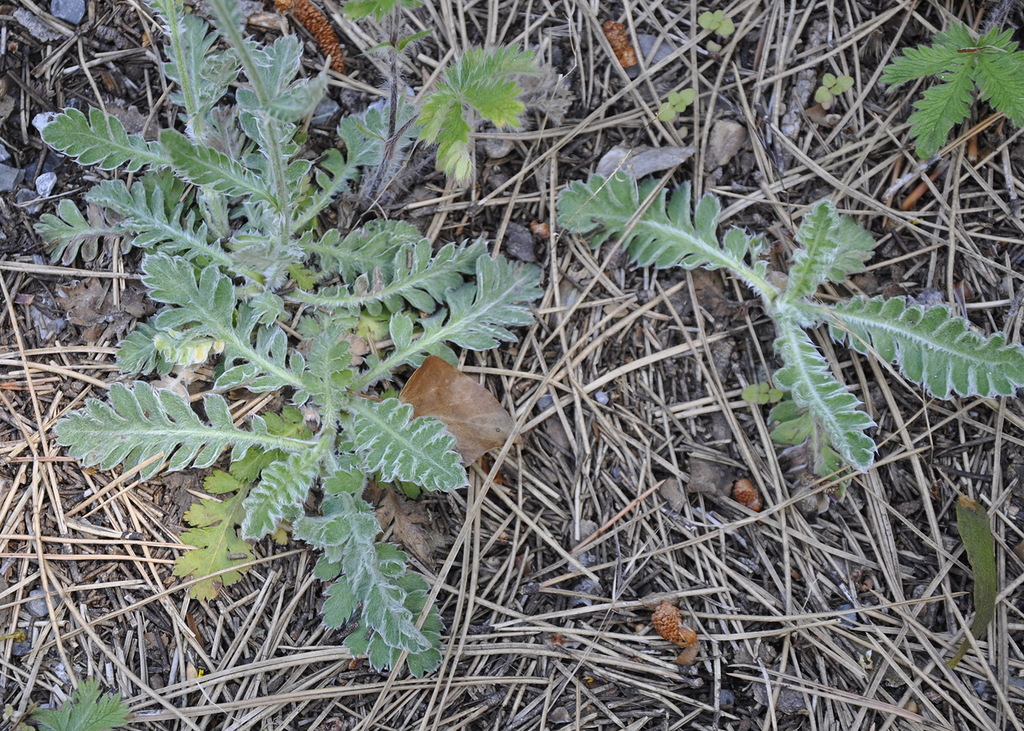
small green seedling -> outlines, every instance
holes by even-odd
[[[700,14],[697,20],[699,26],[706,31],[716,33],[723,38],[727,38],[735,32],[735,26],[731,18],[726,15],[723,10],[717,10],[712,12],[708,11]]]
[[[746,402],[759,405],[772,404],[779,402],[785,395],[783,391],[773,388],[768,382],[760,382],[749,385],[745,387],[741,394],[741,398]]]
[[[916,142],[918,156],[925,159],[935,155],[946,140],[951,129],[969,116],[973,90],[977,89],[981,98],[1019,127],[1024,126],[1024,52],[1017,51],[1018,43],[1012,40],[1013,30],[993,29],[978,39],[963,24],[956,24],[946,31],[936,35],[931,45],[909,49],[887,66],[880,80],[885,84],[897,85],[935,75],[942,82],[927,89],[914,105],[915,112],[910,116],[910,133]]]
[[[657,180],[638,184],[622,173],[609,178],[595,177],[587,182],[578,181],[562,192],[558,204],[559,223],[568,230],[590,237],[592,247],[614,239],[639,266],[726,269],[757,293],[776,330],[774,348],[783,365],[774,374],[774,386],[791,394],[792,401],[783,400],[773,410],[773,420],[792,427],[788,440],[809,443],[817,475],[831,475],[844,463],[863,471],[873,465],[876,446],[868,431],[875,425],[858,398],[838,379],[806,330],[827,324],[830,337],[864,354],[897,364],[909,380],[921,385],[934,397],[1013,395],[1024,382],[1024,346],[1008,342],[1002,332],[986,338],[974,331],[970,323],[942,305],[927,307],[904,298],[856,298],[834,302],[816,297],[818,288],[825,283],[842,283],[852,274],[863,271],[877,242],[851,218],[839,214],[831,201],[820,201],[808,211],[794,237],[798,245],[787,275],[769,272],[766,241],[734,227],[718,235],[720,204],[713,195],[706,195],[692,208],[688,183],[669,199],[665,190],[656,190]]]
[[[680,114],[681,114],[692,104],[696,97],[696,89],[685,89],[678,92],[673,91],[668,94],[668,99],[661,107],[658,112],[657,117],[660,121],[667,122],[671,122]]]
[[[853,87],[854,81],[852,77],[844,75],[837,77],[830,73],[825,73],[822,79],[822,83],[815,92],[814,99],[826,110],[830,109],[834,103],[835,99]]]

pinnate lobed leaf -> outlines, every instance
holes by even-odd
[[[925,307],[901,297],[886,299],[876,297],[837,303],[828,309],[837,321],[830,329],[832,337],[863,353],[873,352],[881,359],[896,363],[909,380],[924,386],[934,396],[945,400],[953,393],[962,396],[978,395],[988,397],[1011,395],[1024,384],[1024,347],[1016,343],[1008,343],[1002,333],[987,337],[971,330],[969,322],[955,315],[945,306]]]
[[[68,108],[48,122],[41,132],[42,139],[55,149],[74,158],[82,165],[96,165],[105,171],[124,166],[126,171],[135,172],[147,166],[155,167],[169,163],[158,143],[147,141],[139,135],[129,135],[120,121],[115,117],[95,108],[90,108],[88,119],[80,110]]]

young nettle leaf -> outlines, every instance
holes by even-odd
[[[1003,112],[1016,126],[1024,126],[1024,52],[1017,51],[1018,43],[1012,40],[1013,31],[996,28],[976,39],[963,24],[955,24],[946,31],[936,35],[931,45],[909,49],[887,66],[881,78],[882,82],[893,86],[929,76],[937,76],[941,83],[927,89],[914,105],[915,111],[910,117],[911,135],[916,140],[918,156],[928,158],[935,154],[944,142],[953,126],[968,118],[973,90],[978,87],[981,99],[988,102],[998,111]]]
[[[40,728],[49,731],[111,731],[128,722],[129,712],[119,694],[100,695],[99,684],[92,679],[82,683],[75,689],[70,698],[59,710],[47,709],[37,709],[32,712],[32,720],[40,724]]]
[[[425,99],[420,117],[421,128],[419,139],[438,144],[438,167],[463,183],[470,178],[471,164],[469,137],[473,127],[467,113],[472,109],[483,118],[498,126],[518,127],[520,115],[526,110],[519,98],[519,88],[513,77],[517,75],[538,73],[534,54],[508,47],[490,49],[469,49],[444,73],[441,85]]]

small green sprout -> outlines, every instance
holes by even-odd
[[[673,121],[677,116],[685,111],[694,101],[696,97],[696,89],[685,89],[679,92],[669,92],[667,101],[662,105],[658,112],[657,117],[660,121],[667,122]]]
[[[774,404],[782,400],[785,395],[783,391],[772,387],[766,382],[759,382],[747,386],[741,393],[741,398],[746,402],[759,405]]]
[[[697,21],[699,26],[703,29],[710,32],[714,32],[723,38],[728,38],[731,34],[735,32],[735,26],[731,18],[725,15],[724,11],[720,10],[705,12],[699,15]]]
[[[836,98],[853,87],[854,81],[852,77],[845,75],[837,77],[830,73],[825,73],[822,78],[822,83],[815,92],[814,99],[826,110],[831,108]]]

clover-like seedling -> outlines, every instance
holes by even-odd
[[[826,110],[830,109],[834,103],[835,99],[853,87],[854,81],[852,77],[846,75],[836,76],[830,73],[825,73],[822,78],[822,83],[815,92],[814,99]]]
[[[699,26],[706,31],[717,33],[721,38],[727,38],[735,32],[735,26],[731,18],[725,14],[723,10],[717,10],[712,12],[708,11],[701,13],[698,17],[697,21]]]
[[[682,113],[692,104],[696,97],[696,89],[685,89],[678,92],[669,92],[667,101],[663,103],[658,112],[657,117],[660,121],[667,122],[673,121],[678,115]]]

